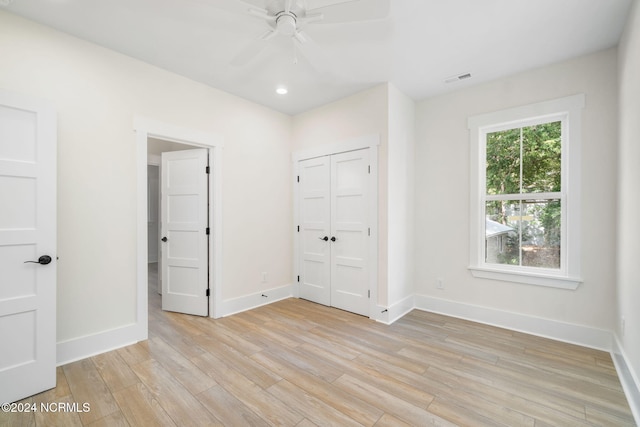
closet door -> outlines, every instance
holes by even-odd
[[[331,225],[330,243],[331,247],[331,306],[367,316],[369,315],[369,277],[368,264],[369,214],[369,149],[331,155],[331,191],[330,195]]]
[[[299,162],[299,183],[300,245],[299,265],[300,281],[299,292],[301,298],[326,305],[331,305],[330,278],[330,176],[330,158],[326,156]]]

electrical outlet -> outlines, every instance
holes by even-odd
[[[262,272],[262,283],[266,283],[267,281],[267,272]]]
[[[439,289],[445,289],[444,282],[443,278],[437,278],[436,281],[436,288]]]

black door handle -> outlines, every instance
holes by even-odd
[[[332,242],[334,242],[338,239],[334,236],[332,236],[331,239]]]
[[[47,255],[43,255],[42,257],[41,255],[37,261],[26,261],[23,263],[37,263],[42,265],[46,265],[50,263],[51,263],[52,259],[51,257]]]
[[[319,237],[319,239],[325,241],[325,242],[329,240],[328,236],[323,236],[325,237]]]
[[[168,240],[166,236],[161,239],[163,242],[167,242]]]

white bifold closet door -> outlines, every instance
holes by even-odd
[[[311,301],[368,316],[369,312],[369,290],[368,247],[370,214],[368,201],[370,184],[369,149],[365,149],[306,160],[299,162],[299,177],[300,252],[299,256],[300,288],[300,297]]]

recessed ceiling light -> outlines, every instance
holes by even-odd
[[[288,93],[288,89],[285,87],[281,86],[276,89],[276,93],[282,95],[284,95]]]

